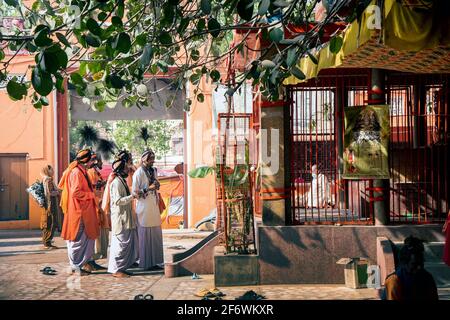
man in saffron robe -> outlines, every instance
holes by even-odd
[[[87,172],[87,168],[92,165],[92,150],[85,149],[78,152],[75,159],[64,172],[58,187],[63,190],[61,198],[61,207],[65,216],[61,235],[67,242],[69,262],[73,271],[79,271],[81,275],[86,275],[97,269],[91,263],[94,252],[95,240],[100,235],[99,224],[97,213],[97,206],[93,187],[89,179]]]
[[[100,236],[96,240],[95,244],[95,248],[94,259],[99,259],[106,258],[108,249],[109,241],[109,231],[110,229],[109,222],[104,213],[101,207],[102,198],[106,182],[102,179],[100,171],[102,167],[103,162],[100,156],[94,153],[92,157],[93,163],[92,167],[88,169],[88,175],[93,187],[96,198],[97,206],[97,212],[98,218],[100,222]]]
[[[141,156],[141,165],[136,171],[133,176],[133,193],[137,195],[136,209],[139,244],[139,267],[145,270],[159,270],[163,269],[164,258],[163,255],[163,242],[160,213],[158,202],[158,195],[159,183],[157,179],[157,171],[153,166],[155,159],[155,155],[152,150],[148,150]]]
[[[131,193],[126,181],[130,169],[127,163],[124,159],[118,159],[113,164],[113,171],[116,175],[110,185],[110,206],[112,231],[111,246],[109,259],[108,272],[112,273],[114,277],[123,278],[130,275],[125,271],[136,263],[138,256],[138,252],[137,248],[138,242],[138,237],[135,218],[133,214],[132,202],[135,197]]]

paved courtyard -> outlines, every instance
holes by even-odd
[[[166,278],[162,272],[145,272],[132,268],[133,276],[125,279],[118,279],[105,272],[82,277],[70,273],[68,268],[65,242],[60,238],[55,238],[55,243],[60,249],[49,251],[42,250],[38,231],[0,231],[0,299],[54,299],[89,299],[93,300],[100,299],[123,300],[133,299],[138,294],[152,294],[156,300],[197,300],[202,299],[194,295],[201,290],[214,288],[214,280],[212,275],[200,275],[200,279],[193,279],[189,277]],[[233,300],[248,290],[253,290],[269,299],[322,300],[320,299],[371,300],[378,299],[378,291],[373,289],[350,289],[340,285],[266,285],[262,286],[223,287],[218,288],[225,294],[224,300]],[[171,253],[187,250],[210,233],[189,230],[164,231],[165,260],[170,261]],[[57,270],[57,275],[52,276],[44,275],[39,271],[46,266],[50,266]],[[450,298],[450,290],[440,290],[441,298]],[[97,260],[102,265],[106,266],[106,260]]]

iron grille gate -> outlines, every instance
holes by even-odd
[[[338,156],[342,153],[342,141],[344,126],[344,106],[358,106],[367,104],[370,73],[360,73],[327,76],[293,87],[288,87],[288,97],[290,103],[290,122],[292,155],[291,168],[292,175],[291,188],[291,215],[293,224],[373,224],[373,203],[380,200],[373,196],[373,180],[342,180],[342,164]],[[389,154],[390,172],[389,208],[391,223],[430,223],[443,222],[449,209],[448,204],[449,195],[447,163],[448,159],[449,121],[448,117],[449,77],[441,75],[437,76],[394,74],[388,74],[386,100],[390,107],[390,118],[391,132]],[[312,183],[312,168],[314,164],[323,176],[322,183]]]

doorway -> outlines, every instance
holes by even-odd
[[[26,191],[28,182],[27,179],[28,175],[27,171],[27,158],[26,154],[0,154],[0,221],[19,220],[28,220],[29,213],[28,202],[28,195]]]

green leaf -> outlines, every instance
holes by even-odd
[[[211,12],[211,1],[209,0],[201,0],[200,5],[201,10],[205,15],[209,15]]]
[[[199,82],[202,75],[201,73],[194,73],[194,74],[189,77],[191,78],[189,78],[192,84],[197,85]]]
[[[131,48],[131,41],[130,37],[127,33],[123,32],[121,34],[120,32],[113,43],[112,48],[122,53],[128,53]]]
[[[35,67],[32,72],[31,81],[34,89],[39,95],[43,96],[47,96],[53,89],[53,82],[50,73],[44,72]]]
[[[64,85],[64,78],[62,76],[58,75],[56,77],[55,88],[59,91],[57,92],[63,93],[65,92]]]
[[[116,10],[116,15],[121,18],[125,17],[124,16],[124,10],[125,10],[124,6],[123,1],[121,1],[122,3],[118,5],[117,9]]]
[[[178,34],[183,34],[187,27],[188,27],[190,20],[189,18],[182,18],[177,29]]]
[[[113,16],[111,20],[112,24],[117,27],[123,27],[123,22],[121,18],[117,16]]]
[[[161,60],[157,61],[157,64],[159,68],[160,68],[163,73],[167,73],[168,71],[168,64],[164,61]]]
[[[146,47],[145,46],[147,43],[147,33],[143,33],[136,36],[135,40],[136,44],[137,44],[142,47]]]
[[[268,11],[270,4],[270,0],[262,0],[260,3],[258,10],[258,15],[264,15]]]
[[[126,98],[122,100],[122,106],[126,108],[130,108],[133,104],[134,103],[130,100],[132,99]]]
[[[66,53],[64,50],[60,50],[54,53],[54,54],[56,57],[58,68],[58,69],[60,68],[65,69],[67,66],[68,62],[68,58]]]
[[[213,70],[210,72],[210,76],[213,82],[217,82],[219,81],[221,76],[219,71],[215,70]]]
[[[341,50],[343,43],[343,38],[339,36],[336,36],[332,38],[330,42],[330,51],[335,54],[339,52]]]
[[[309,51],[307,51],[307,53],[312,62],[317,65],[318,63],[318,61],[316,57]]]
[[[162,31],[160,35],[160,40],[161,44],[165,45],[169,45],[172,44],[172,38],[170,34],[166,31]]]
[[[102,112],[104,111],[106,106],[106,102],[103,100],[99,100],[94,103],[95,108],[98,112]]]
[[[219,22],[216,19],[212,18],[208,20],[208,30],[213,37],[215,38],[219,36],[221,30],[221,26]]]
[[[238,14],[242,19],[246,21],[250,21],[251,20],[253,16],[253,12],[254,6],[253,0],[239,0],[238,4],[237,5],[237,10]]]
[[[295,64],[295,63],[297,60],[297,48],[294,47],[294,48],[289,49],[287,54],[286,63],[288,67],[290,67]]]
[[[67,47],[71,47],[71,44],[70,43],[65,36],[61,33],[57,32],[56,35],[59,41],[62,43]]]
[[[29,42],[25,45],[25,49],[31,53],[32,53],[36,52],[38,48],[36,48],[38,47],[34,45],[33,42]]]
[[[294,66],[291,70],[291,74],[295,76],[297,79],[301,80],[305,80],[306,78],[306,77],[302,71],[298,68]]]
[[[191,52],[191,57],[193,61],[198,61],[198,60],[200,57],[200,52],[198,50],[194,49]]]
[[[86,87],[86,83],[84,82],[83,78],[80,74],[73,72],[75,73],[71,73],[70,77],[71,81],[71,83],[75,85],[75,86],[82,87]]]
[[[15,101],[17,101],[23,99],[27,94],[27,89],[26,85],[22,83],[18,83],[16,77],[14,77],[8,82],[7,87],[7,92],[11,99]]]
[[[283,29],[281,28],[275,28],[270,31],[269,36],[272,41],[276,43],[278,43],[283,39],[284,35]]]
[[[99,36],[101,35],[101,31],[102,31],[97,22],[97,21],[92,18],[89,18],[86,22],[86,26],[89,31],[93,34]]]
[[[3,50],[0,48],[0,61],[1,61],[5,58],[5,54]]]
[[[206,26],[206,24],[205,19],[199,19],[197,25],[197,30],[199,33],[203,32]]]
[[[203,178],[207,176],[208,175],[213,173],[215,169],[214,167],[206,166],[202,166],[204,167],[199,167],[192,170],[188,172],[189,177],[194,178]]]
[[[18,0],[5,0],[5,1],[7,5],[15,7],[19,5]]]
[[[97,17],[99,19],[97,20],[104,21],[106,20],[108,16],[106,12],[100,12]]]
[[[100,47],[101,43],[101,39],[97,36],[91,33],[87,33],[84,38],[87,44],[88,45],[92,47]]]
[[[48,37],[49,33],[49,28],[46,26],[41,25],[35,28],[34,43],[39,47],[45,47],[51,45],[53,41]]]
[[[41,103],[43,106],[47,106],[49,105],[49,101],[47,97],[43,96],[41,97],[39,98],[41,99],[39,99]]]
[[[199,101],[201,103],[205,102],[204,101],[204,94],[201,93],[197,95],[197,101]]]
[[[120,89],[124,87],[126,83],[125,82],[122,78],[115,74],[111,74],[113,75],[108,75],[106,79],[108,85],[109,83],[110,87],[117,89]]]
[[[140,61],[140,66],[142,69],[146,69],[150,64],[151,61],[153,57],[153,50],[151,45],[149,44],[147,44],[144,48]]]

